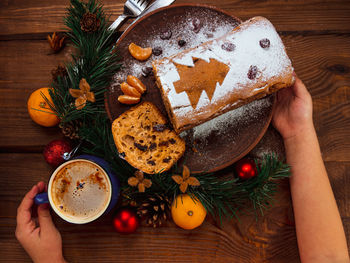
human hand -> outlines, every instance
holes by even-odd
[[[45,186],[44,182],[39,182],[38,184],[33,186],[31,190],[26,194],[17,210],[17,225],[15,234],[17,239],[35,263],[48,262],[66,262],[63,257],[62,250],[62,240],[59,232],[53,223],[49,209],[48,204],[43,204],[38,206],[37,211],[38,218],[34,218],[32,214],[32,209],[34,202],[34,197],[39,193],[45,191]]]
[[[312,99],[310,94],[301,80],[295,75],[296,80],[294,86],[280,90],[277,94],[277,102],[275,110],[273,116],[273,123],[274,127],[278,130],[284,139],[287,140],[291,138],[310,131],[314,129],[312,117]]]

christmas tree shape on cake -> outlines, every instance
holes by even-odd
[[[225,78],[230,68],[225,64],[214,59],[210,58],[210,61],[208,62],[202,59],[196,58],[192,58],[193,60],[194,66],[188,66],[174,63],[180,76],[180,80],[173,83],[177,93],[186,92],[192,106],[195,110],[203,90],[205,91],[210,101],[211,101],[216,88],[217,82],[221,85]]]

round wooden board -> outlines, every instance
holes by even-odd
[[[183,5],[175,5],[157,10],[145,16],[132,25],[121,37],[116,44],[124,68],[115,74],[114,80],[106,94],[106,109],[111,122],[132,106],[120,104],[117,99],[122,93],[120,89],[120,83],[126,81],[127,75],[133,75],[139,78],[147,87],[147,93],[142,96],[142,101],[149,101],[155,104],[166,117],[167,115],[159,91],[155,83],[155,78],[151,75],[144,77],[141,69],[151,66],[152,60],[159,59],[182,51],[223,35],[231,30],[241,22],[238,18],[232,16],[214,7],[187,4]],[[216,118],[180,135],[186,140],[186,154],[181,158],[180,163],[185,162],[192,172],[213,172],[225,168],[247,154],[259,141],[265,132],[271,120],[275,96],[271,95],[246,105]],[[162,54],[158,56],[153,55],[145,62],[138,61],[131,56],[128,50],[128,45],[133,42],[143,47],[162,48]],[[193,23],[197,18],[201,24],[199,32],[194,32]],[[160,36],[165,32],[171,32],[171,38],[163,40]],[[185,40],[186,44],[181,48],[178,43],[179,40]]]

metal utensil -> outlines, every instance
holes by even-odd
[[[157,0],[154,2],[145,9],[129,26],[125,29],[123,33],[119,38],[123,36],[129,27],[136,22],[141,18],[147,14],[157,9],[171,5],[176,0]]]
[[[132,23],[132,24],[134,23],[142,17],[151,12],[157,9],[171,5],[176,0],[157,0],[150,5],[143,11],[141,15],[138,16]]]
[[[65,152],[62,157],[63,157],[64,160],[67,161],[71,159],[77,151],[81,145],[82,144],[82,140],[78,145],[69,152]]]
[[[151,0],[127,0],[125,4],[124,5],[124,10],[123,14],[118,17],[111,25],[109,29],[114,31],[121,27],[121,25],[125,22],[127,18],[136,17],[140,15],[146,8]]]

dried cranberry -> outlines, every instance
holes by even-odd
[[[198,33],[200,30],[202,26],[201,22],[200,21],[198,18],[194,18],[192,21],[192,30],[196,33]]]
[[[258,70],[257,66],[250,66],[249,70],[247,74],[248,78],[252,80],[255,79],[257,74]]]
[[[152,150],[156,148],[157,146],[157,144],[155,143],[151,143],[149,149]]]
[[[167,126],[163,124],[157,124],[153,126],[153,131],[156,132],[163,132],[166,128],[167,130]]]
[[[181,47],[183,47],[186,43],[186,41],[181,39],[181,40],[178,41],[178,45]]]
[[[149,160],[148,162],[147,160],[147,163],[153,166],[155,165],[155,162],[153,160]]]
[[[162,54],[162,48],[160,47],[156,47],[152,49],[152,53],[156,56],[158,56]]]
[[[226,42],[222,44],[221,47],[222,49],[227,51],[230,52],[234,51],[235,47],[236,46],[232,43]]]
[[[144,145],[139,144],[135,142],[134,145],[135,147],[142,151],[147,151],[148,147]]]
[[[162,161],[165,163],[170,163],[168,162],[172,159],[169,155],[169,157],[163,159]]]
[[[265,49],[270,47],[270,40],[266,38],[259,41],[261,47]]]
[[[152,72],[153,68],[151,67],[143,67],[142,70],[142,75],[145,77],[149,76]]]
[[[167,40],[171,38],[172,34],[172,33],[169,29],[168,31],[164,31],[161,35],[160,38],[163,40]]]

